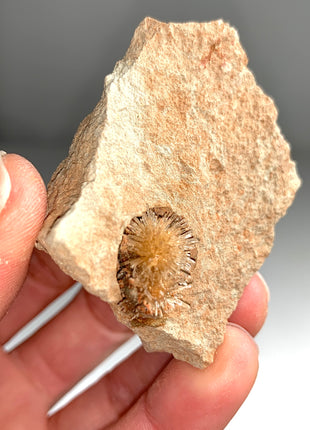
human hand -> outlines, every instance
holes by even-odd
[[[131,336],[131,332],[116,321],[108,304],[82,290],[68,307],[30,339],[9,354],[0,350],[0,428],[4,430],[81,429],[85,430],[105,429],[177,429],[210,430],[223,429],[238,409],[248,394],[255,380],[258,367],[258,350],[252,337],[261,329],[267,313],[268,291],[262,279],[256,274],[247,286],[235,312],[230,319],[223,344],[217,350],[214,363],[205,370],[196,369],[186,363],[175,360],[167,353],[146,353],[142,348],[113,371],[59,412],[48,419],[47,412],[52,404],[82,376]],[[73,283],[72,279],[63,273],[45,253],[33,249],[35,240],[44,218],[46,203],[45,187],[38,173],[30,163],[16,155],[7,155],[2,159],[10,177],[11,187],[9,197],[0,214],[0,329],[0,337],[2,345],[21,327]],[[0,162],[0,211],[1,207],[1,197],[4,193]]]

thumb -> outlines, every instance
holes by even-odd
[[[0,151],[0,318],[3,316],[21,286],[26,275],[29,261],[37,235],[41,227],[45,215],[46,207],[46,194],[45,187],[40,175],[30,162],[19,156],[14,154],[8,155]]]

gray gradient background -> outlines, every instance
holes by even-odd
[[[274,98],[279,109],[279,124],[284,134],[291,143],[293,156],[297,161],[303,184],[292,207],[285,218],[277,224],[275,246],[261,270],[271,288],[270,312],[266,324],[257,338],[261,353],[260,370],[257,382],[250,396],[227,428],[231,430],[242,429],[310,429],[308,386],[310,382],[309,372],[310,352],[309,336],[310,322],[309,312],[310,296],[308,269],[309,262],[310,132],[309,104],[310,100],[309,72],[310,68],[310,4],[309,0],[234,0],[192,1],[160,0],[155,1],[131,0],[1,0],[0,9],[0,148],[8,152],[18,152],[31,160],[47,181],[61,159],[65,157],[73,135],[80,121],[93,109],[102,92],[104,76],[112,71],[115,63],[125,53],[135,28],[146,15],[165,21],[207,21],[223,17],[239,30],[241,41],[249,56],[249,66],[255,73],[258,83]]]

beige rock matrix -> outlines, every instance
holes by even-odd
[[[274,225],[289,207],[300,184],[289,148],[276,123],[277,111],[273,102],[257,85],[254,77],[247,67],[247,57],[240,44],[237,31],[221,20],[208,23],[168,24],[147,17],[137,28],[125,57],[117,63],[113,72],[106,77],[103,95],[94,110],[79,126],[68,155],[55,172],[48,187],[49,206],[45,223],[39,237],[39,246],[48,252],[63,270],[82,283],[87,290],[110,303],[118,319],[139,334],[147,351],[163,350],[198,367],[204,367],[212,362],[215,350],[223,340],[227,319],[235,308],[244,288],[271,250],[274,236]]]

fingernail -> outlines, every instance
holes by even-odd
[[[260,278],[265,288],[266,289],[268,302],[269,302],[270,298],[270,290],[265,280],[261,274],[260,272],[257,272],[258,277]]]
[[[10,194],[11,188],[11,182],[10,177],[6,168],[3,161],[3,157],[7,154],[3,151],[0,151],[0,212],[2,211],[5,206]]]

